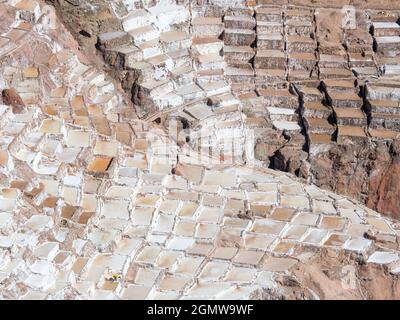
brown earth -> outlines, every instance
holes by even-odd
[[[104,61],[96,48],[97,39],[97,35],[103,33],[113,31],[122,30],[119,20],[115,18],[109,7],[104,0],[98,0],[90,1],[90,6],[84,1],[47,0],[49,1],[46,1],[55,7],[58,19],[66,26],[79,45],[80,50],[84,52],[86,57],[90,57],[91,63],[96,65],[101,68],[106,68]],[[94,10],[91,8],[97,8]]]
[[[400,172],[399,141],[397,141],[391,144],[387,144],[383,142],[370,144],[366,143],[362,143],[355,145],[335,145],[332,149],[325,153],[321,153],[316,156],[310,155],[310,174],[312,177],[312,182],[321,187],[338,193],[347,195],[365,202],[367,206],[381,212],[396,218],[400,218],[400,198],[396,195],[400,194],[400,180],[398,179]]]
[[[9,88],[11,89],[4,89],[2,92],[2,97],[3,103],[12,107],[12,112],[15,113],[21,113],[23,110],[25,106],[23,101],[16,90],[13,88]]]
[[[366,299],[370,300],[391,299],[400,299],[400,278],[392,275],[382,266],[366,264],[361,256],[352,256],[346,253],[323,249],[309,261],[299,264],[297,268],[293,271],[294,275],[303,281],[300,287],[305,288],[309,291],[310,289],[322,300],[330,299],[341,300],[357,300]]]
[[[312,258],[303,262],[299,262],[288,274],[283,274],[275,277],[274,280],[280,285],[280,289],[266,289],[256,294],[252,299],[285,300],[400,300],[400,277],[390,274],[384,266],[367,264],[362,255],[358,255],[341,252],[329,249],[319,249]]]

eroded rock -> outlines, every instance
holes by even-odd
[[[11,89],[5,89],[2,91],[2,95],[3,103],[12,107],[12,111],[17,114],[22,113],[25,107],[25,105],[23,101],[18,93],[14,88],[9,88]]]

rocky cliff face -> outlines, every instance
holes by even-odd
[[[400,182],[398,178],[399,168],[399,144],[397,141],[392,143],[367,143],[355,145],[339,145],[334,147],[326,153],[322,153],[315,156],[310,156],[310,172],[312,181],[321,187],[359,199],[364,202],[370,207],[379,211],[397,218],[400,218],[400,200],[397,196],[400,189]]]
[[[400,175],[400,146],[397,141],[390,146],[389,152],[383,155],[386,161],[381,164],[378,161],[376,166],[370,175],[370,193],[367,204],[376,208],[378,211],[390,214],[394,217],[399,218],[400,216],[400,199],[398,196],[400,192],[399,173]]]

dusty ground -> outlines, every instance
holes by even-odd
[[[310,261],[304,264],[299,265],[293,273],[303,281],[302,285],[316,293],[322,299],[349,300],[372,299],[372,300],[389,299],[400,299],[400,279],[391,275],[383,268],[379,266],[367,266],[361,257],[352,257],[346,254],[336,252],[332,250],[323,250]],[[352,275],[353,270],[356,272]]]

